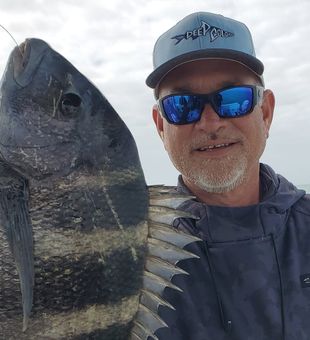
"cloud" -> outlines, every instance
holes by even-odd
[[[151,90],[146,87],[145,79],[152,69],[152,54],[153,46],[158,36],[188,14],[195,11],[209,11],[233,17],[246,23],[251,30],[256,47],[257,56],[265,63],[265,79],[267,87],[272,88],[276,94],[277,104],[274,121],[267,147],[263,160],[269,163],[278,171],[297,183],[309,183],[310,163],[305,150],[310,146],[308,92],[308,80],[310,76],[310,62],[308,57],[310,29],[308,18],[310,4],[309,0],[280,0],[272,1],[263,0],[256,2],[244,0],[235,1],[231,0],[215,1],[196,0],[192,2],[179,0],[139,0],[117,1],[74,0],[66,1],[56,0],[52,2],[29,0],[25,6],[25,1],[11,0],[0,4],[1,22],[20,44],[26,37],[36,37],[44,39],[54,48],[71,62],[96,85],[116,109],[132,131],[137,143],[146,177],[149,183],[175,184],[177,172],[171,165],[153,125],[151,112],[154,101]],[[3,72],[9,54],[15,44],[5,31],[0,31],[1,46],[0,53],[0,73]]]

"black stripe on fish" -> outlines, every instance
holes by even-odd
[[[91,304],[104,304],[117,302],[126,297],[137,294],[142,284],[142,272],[144,260],[145,248],[135,249],[135,258],[131,249],[114,250],[108,257],[102,257],[100,253],[96,253],[82,256],[77,259],[70,257],[47,258],[47,260],[39,259],[34,260],[36,269],[33,313],[44,310],[57,311],[64,311],[72,309],[80,309]]]
[[[43,194],[38,194],[37,198],[33,193],[33,198],[42,203],[31,207],[30,215],[33,221],[39,220],[42,228],[48,229],[52,227],[55,228],[76,229],[78,224],[80,231],[87,232],[102,226],[107,230],[121,227],[125,229],[135,226],[146,219],[147,201],[146,190],[133,190],[132,182],[122,186],[115,185],[97,189],[91,188],[91,189],[80,187],[72,188],[69,192],[61,193],[55,191],[55,197],[52,203],[48,201]],[[66,194],[65,198],[61,196]],[[51,194],[47,193],[47,197]]]

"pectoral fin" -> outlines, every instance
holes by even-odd
[[[16,178],[6,178],[6,182],[3,186],[3,180],[0,186],[0,208],[1,220],[5,229],[8,241],[17,269],[19,275],[22,298],[23,312],[23,332],[27,329],[28,322],[32,308],[33,300],[34,276],[33,238],[31,224],[28,209],[28,196],[26,182],[24,179]]]

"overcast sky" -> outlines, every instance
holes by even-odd
[[[310,183],[310,93],[309,89],[310,69],[310,0],[237,0],[113,0],[108,1],[90,0],[55,0],[51,1],[35,0],[0,0],[0,24],[6,27],[19,43],[30,37],[42,38],[71,62],[86,76],[91,79],[108,99],[131,130],[137,143],[142,164],[148,184],[161,184],[174,185],[178,174],[171,164],[156,132],[151,117],[151,109],[154,102],[152,92],[145,84],[145,79],[152,70],[152,54],[153,46],[158,36],[185,16],[196,11],[208,11],[225,15],[244,22],[251,30],[256,48],[256,55],[265,64],[265,79],[266,87],[271,88],[276,96],[276,106],[275,115],[267,147],[262,160],[296,184]],[[0,30],[0,73],[3,73],[9,53],[14,47],[14,42],[5,31]]]

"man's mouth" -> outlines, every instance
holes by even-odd
[[[196,149],[196,151],[211,151],[217,149],[221,149],[233,146],[233,145],[237,143],[220,143],[222,144],[217,144],[209,145],[202,147]]]

